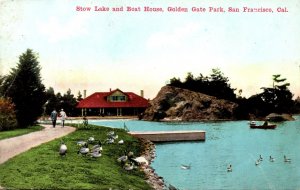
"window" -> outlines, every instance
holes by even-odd
[[[114,101],[112,102],[119,101],[126,101],[126,97],[124,96],[110,96],[110,101]]]

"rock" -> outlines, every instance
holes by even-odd
[[[230,120],[234,119],[234,111],[238,106],[237,104],[226,100],[221,99],[201,93],[196,92],[184,89],[174,87],[170,86],[163,86],[157,95],[150,103],[150,107],[146,109],[143,115],[143,120],[170,121],[191,121],[214,120]]]
[[[144,147],[144,151],[140,157],[147,159],[148,165],[144,164],[141,168],[145,174],[147,179],[145,181],[151,185],[153,189],[157,190],[161,190],[165,189],[165,185],[163,182],[163,178],[157,175],[154,170],[150,165],[150,163],[154,160],[153,155],[155,152],[155,144],[148,140],[144,139],[140,139],[145,148]]]
[[[273,113],[269,114],[267,117],[266,115],[266,119],[270,120],[271,121],[276,121],[274,122],[279,121],[291,121],[296,120],[291,116],[293,115],[287,114],[280,114]]]

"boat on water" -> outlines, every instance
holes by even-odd
[[[266,122],[262,125],[257,125],[255,121],[251,121],[250,124],[250,128],[257,129],[275,129],[276,127],[276,125],[274,124],[268,124],[268,122]]]

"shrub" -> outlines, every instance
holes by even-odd
[[[11,100],[10,99],[0,98],[0,131],[8,130],[13,129],[17,127],[17,123],[15,111],[14,107],[15,107]]]

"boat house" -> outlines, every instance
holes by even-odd
[[[149,105],[149,101],[143,97],[143,90],[141,90],[141,96],[138,95],[132,92],[124,92],[119,89],[115,89],[115,90],[107,92],[96,92],[80,101],[76,107],[82,109],[82,115],[89,116],[131,116],[138,115],[144,112]]]

